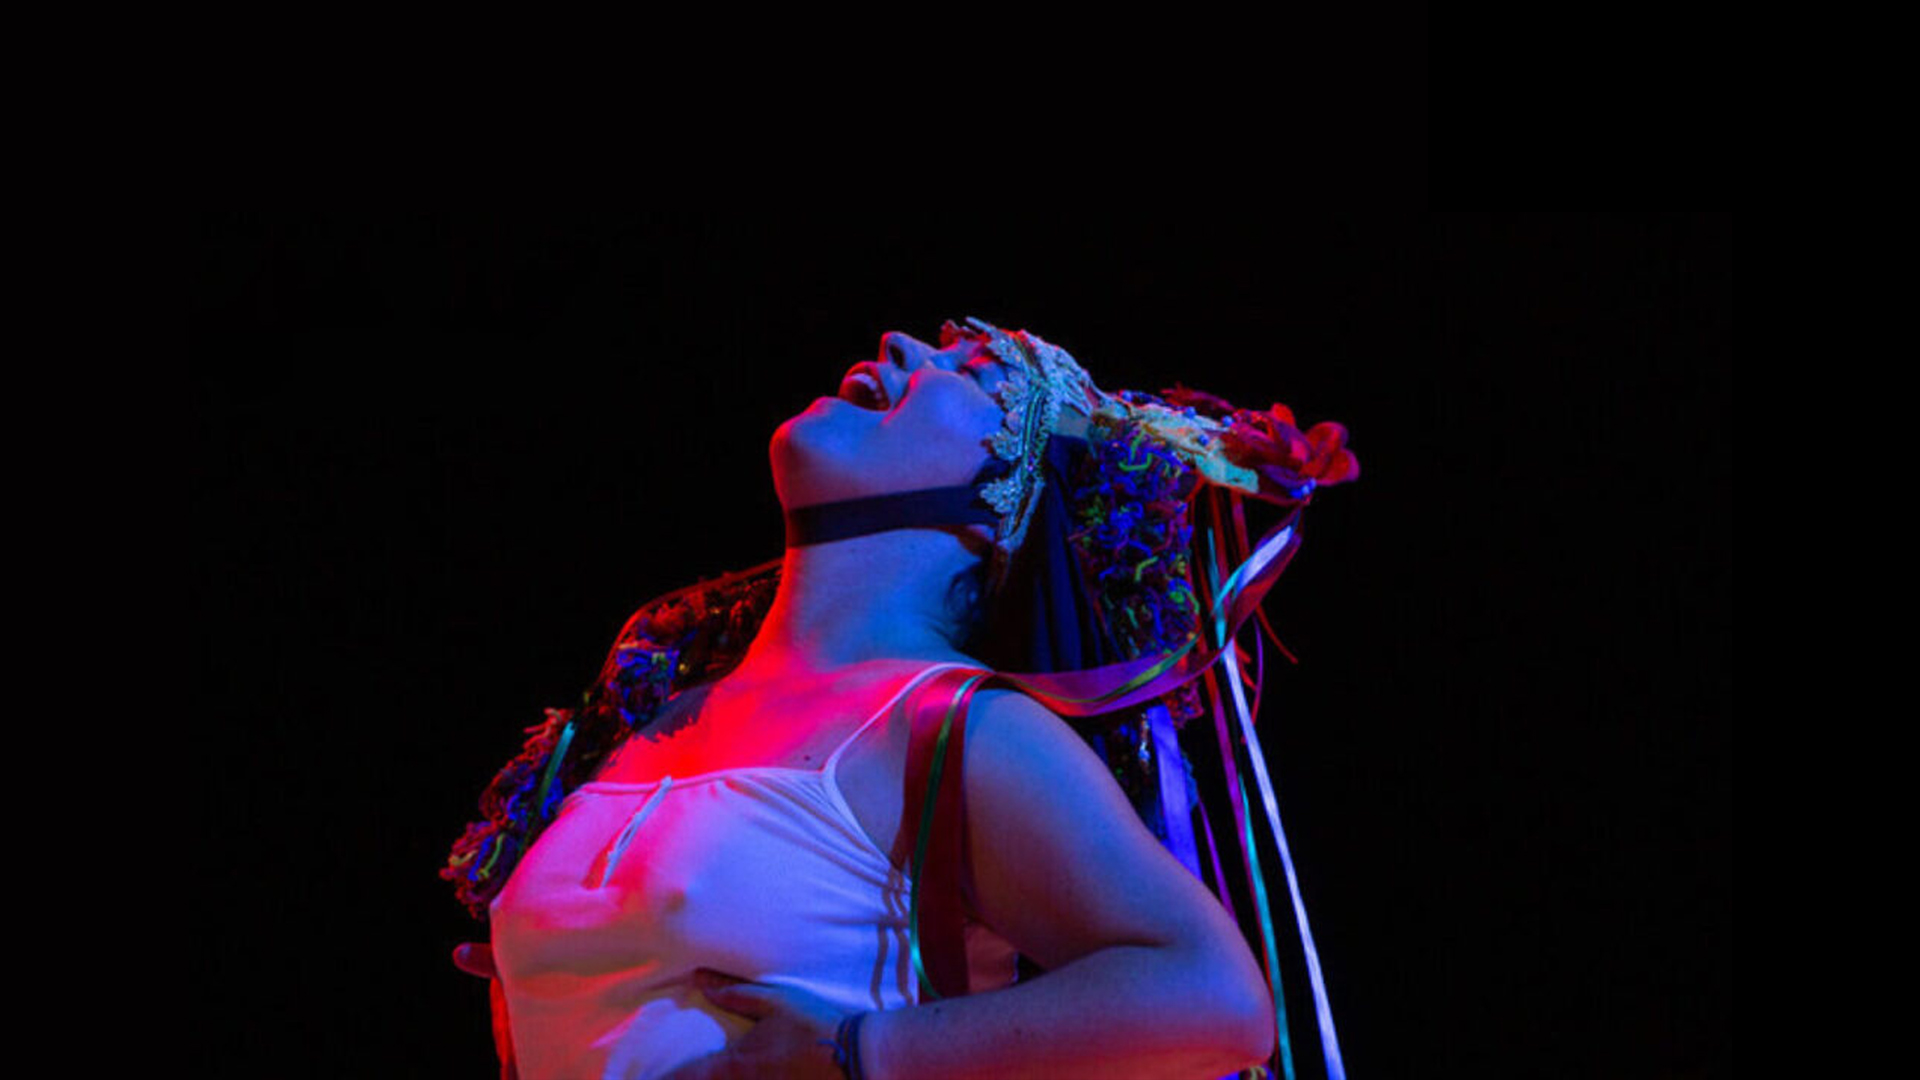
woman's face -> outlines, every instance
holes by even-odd
[[[1008,373],[982,341],[949,329],[941,335],[948,344],[937,347],[898,331],[882,335],[877,359],[856,365],[839,381],[836,395],[817,398],[807,409],[783,423],[772,436],[770,454],[776,489],[784,509],[854,498],[969,483],[992,455],[987,440],[1001,427],[1004,412],[993,395]]]

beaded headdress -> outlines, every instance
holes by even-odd
[[[1101,390],[1071,354],[1026,330],[1007,331],[970,315],[964,320],[970,331],[948,320],[941,328],[940,343],[942,349],[968,337],[980,340],[1008,368],[1008,376],[992,392],[1004,411],[1003,425],[988,442],[995,456],[1012,467],[1005,474],[982,485],[979,496],[1001,516],[995,539],[996,557],[991,579],[1000,580],[1013,554],[1021,547],[1045,487],[1043,463],[1050,438],[1056,434],[1102,439],[1124,431],[1149,439],[1175,454],[1211,484],[1279,502],[1275,491],[1262,492],[1259,473],[1229,456],[1231,424],[1226,416],[1212,416],[1191,405],[1176,407],[1157,397],[1124,391],[1114,395]],[[1305,501],[1315,481],[1303,476],[1282,490],[1289,501]],[[1211,404],[1232,408],[1206,395],[1190,394]]]
[[[1003,517],[994,542],[1002,562],[1020,547],[1045,484],[1042,463],[1048,440],[1059,426],[1062,412],[1069,409],[1083,419],[1077,426],[1083,428],[1106,396],[1069,353],[1024,330],[1010,333],[972,316],[965,321],[976,332],[971,336],[948,320],[941,328],[940,343],[943,349],[968,336],[982,337],[987,347],[1006,367],[1009,375],[993,391],[1004,412],[1002,427],[988,441],[995,456],[1013,467],[1006,474],[983,485],[980,497]]]

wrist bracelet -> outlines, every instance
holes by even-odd
[[[848,1080],[865,1080],[859,1056],[859,1033],[861,1025],[868,1013],[862,1011],[843,1018],[839,1024],[833,1042],[835,1064],[841,1068]]]

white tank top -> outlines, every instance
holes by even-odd
[[[743,1036],[754,1022],[713,1005],[690,980],[696,966],[810,992],[849,1012],[917,1005],[920,991],[907,950],[911,883],[863,830],[838,788],[837,766],[846,749],[930,675],[952,663],[924,668],[834,751],[820,770],[753,765],[643,783],[587,782],[571,793],[491,905],[492,944],[506,999],[521,1080],[645,1080]],[[965,927],[972,991],[1013,983],[1017,953],[982,923]]]

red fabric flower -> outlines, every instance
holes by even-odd
[[[1322,486],[1350,481],[1359,477],[1358,459],[1345,447],[1347,432],[1341,423],[1321,422],[1303,435],[1290,408],[1277,402],[1267,412],[1239,409],[1223,398],[1178,384],[1160,394],[1163,401],[1176,408],[1191,408],[1195,413],[1228,426],[1221,436],[1222,448],[1233,463],[1252,470],[1261,477],[1261,496],[1288,504],[1297,500],[1294,494],[1309,485]]]
[[[1290,408],[1276,402],[1268,411],[1235,410],[1221,441],[1230,460],[1261,475],[1263,494],[1288,497],[1311,481],[1317,487],[1356,479],[1359,473],[1357,458],[1345,448],[1347,429],[1335,422],[1320,422],[1304,435],[1298,429]]]
[[[1306,437],[1314,449],[1306,471],[1322,486],[1346,482],[1359,478],[1358,460],[1345,446],[1348,433],[1344,426],[1336,422],[1327,421],[1316,425],[1308,431]]]

